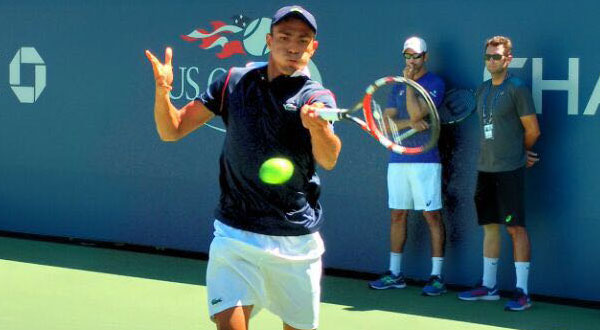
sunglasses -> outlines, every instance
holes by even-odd
[[[490,61],[488,60],[492,59],[496,61],[497,61],[501,60],[504,56],[505,55],[497,54],[484,54],[484,60],[486,61]]]
[[[422,57],[423,57],[424,53],[414,53],[416,54],[403,53],[404,58],[408,60],[409,59],[418,59]]]

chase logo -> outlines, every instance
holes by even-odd
[[[22,47],[17,52],[10,63],[9,68],[9,81],[12,89],[18,99],[22,103],[32,103],[36,102],[46,86],[46,66],[43,60],[35,48],[31,47]],[[22,85],[21,80],[21,68],[28,64],[34,64],[34,82],[33,86]]]

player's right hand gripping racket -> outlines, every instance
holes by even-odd
[[[428,92],[415,81],[399,76],[393,77],[382,77],[366,88],[364,98],[351,109],[336,109],[326,108],[315,110],[324,120],[337,121],[342,119],[349,120],[355,123],[377,140],[381,144],[388,149],[399,154],[419,154],[427,151],[436,145],[440,131],[440,123],[436,107]],[[420,130],[411,128],[407,114],[406,119],[399,119],[395,116],[390,116],[390,108],[389,103],[390,97],[406,97],[406,88],[412,88],[420,101],[418,102],[426,114],[422,119],[426,124],[427,128]],[[362,118],[359,111],[362,108]]]

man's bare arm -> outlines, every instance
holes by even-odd
[[[171,102],[169,94],[172,87],[173,78],[172,59],[172,48],[167,48],[165,52],[165,63],[161,63],[151,52],[146,51],[146,55],[152,64],[156,86],[155,97],[154,113],[157,130],[160,137],[163,141],[177,141],[208,121],[215,115],[209,110],[200,101],[192,101],[179,110]]]

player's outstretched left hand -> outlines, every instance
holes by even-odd
[[[163,87],[172,90],[173,77],[172,56],[172,49],[168,46],[165,51],[165,62],[161,63],[150,51],[146,50],[145,53],[147,57],[151,63],[153,68],[154,76],[156,83],[156,87]]]

